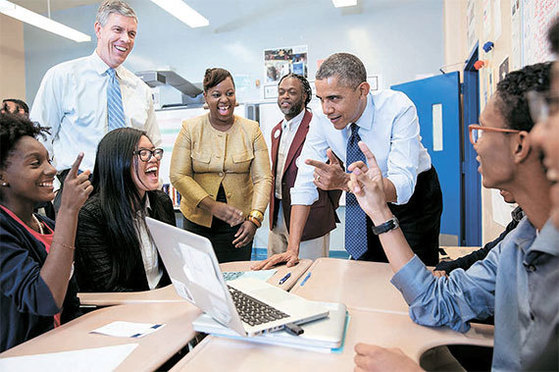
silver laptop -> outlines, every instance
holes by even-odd
[[[300,324],[328,316],[328,309],[319,303],[306,300],[263,281],[251,278],[242,278],[226,283],[224,279],[210,241],[203,237],[147,217],[147,224],[171,280],[178,294],[199,308],[221,324],[244,336],[253,336],[264,332],[280,330],[288,323]]]
[[[301,325],[305,332],[298,336],[293,336],[284,330],[273,333],[269,332],[253,337],[246,337],[240,336],[232,330],[222,325],[217,322],[207,314],[203,314],[193,321],[192,325],[195,331],[220,336],[252,341],[251,342],[280,345],[297,348],[311,349],[315,349],[319,351],[329,351],[323,349],[337,349],[341,347],[343,343],[347,319],[347,310],[345,305],[340,303],[321,303],[330,310],[328,317]]]

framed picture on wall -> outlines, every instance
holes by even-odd
[[[277,84],[268,84],[263,86],[264,92],[264,99],[276,99],[278,96],[278,91]]]
[[[377,91],[380,89],[379,86],[379,76],[377,75],[367,76],[367,82],[369,83],[371,92],[372,91]]]

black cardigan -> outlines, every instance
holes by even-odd
[[[82,207],[79,214],[76,242],[75,267],[76,275],[80,291],[85,292],[117,292],[150,290],[143,265],[139,265],[133,269],[133,273],[128,280],[119,279],[117,283],[110,283],[113,263],[109,251],[117,243],[108,240],[106,219],[103,215],[100,205],[100,198],[95,194]],[[158,220],[176,226],[175,215],[172,203],[168,195],[161,191],[155,191],[147,192],[151,206],[149,216]],[[169,278],[160,256],[159,264],[163,269],[163,276],[158,287],[170,284]],[[138,247],[137,254],[138,258],[137,262],[142,262],[140,247]]]
[[[56,305],[49,289],[40,276],[40,270],[47,258],[47,254],[44,244],[31,235],[22,225],[7,214],[4,210],[0,209],[0,324],[1,328],[0,345],[0,352],[10,348],[52,329],[54,325],[53,316],[61,310]],[[69,282],[60,322],[64,323],[80,315],[76,283],[73,277]],[[54,223],[48,218],[36,215],[40,219],[54,230]]]
[[[523,210],[519,207],[517,207],[511,212],[513,220],[507,225],[505,230],[494,240],[488,243],[483,247],[467,255],[451,261],[443,261],[436,265],[435,270],[443,270],[448,274],[455,269],[462,268],[463,270],[467,270],[476,262],[484,259],[495,246],[503,240],[508,233],[514,230],[524,215]]]

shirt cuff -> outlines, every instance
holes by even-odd
[[[319,197],[316,187],[310,187],[308,188],[291,188],[290,192],[291,194],[291,205],[306,205],[311,206]]]
[[[409,188],[409,180],[407,176],[393,174],[388,176],[387,175],[387,179],[391,181],[394,186],[396,192],[397,200],[392,204],[398,205],[402,205],[408,203],[412,196],[415,187]]]
[[[427,269],[423,262],[419,259],[417,255],[413,255],[415,256],[407,263],[392,277],[391,282],[403,295],[409,306],[417,297],[424,294],[430,283],[436,279],[432,274],[430,270]]]

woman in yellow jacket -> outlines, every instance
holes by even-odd
[[[181,130],[176,140],[171,160],[170,177],[172,183],[182,196],[180,208],[185,218],[185,226],[187,230],[206,237],[211,240],[219,262],[250,260],[253,240],[256,230],[262,223],[263,215],[268,204],[272,185],[268,151],[263,135],[257,122],[234,115],[234,108],[236,104],[235,87],[231,74],[226,70],[219,68],[206,69],[203,85],[205,100],[209,108],[209,113],[195,118],[183,121]]]

